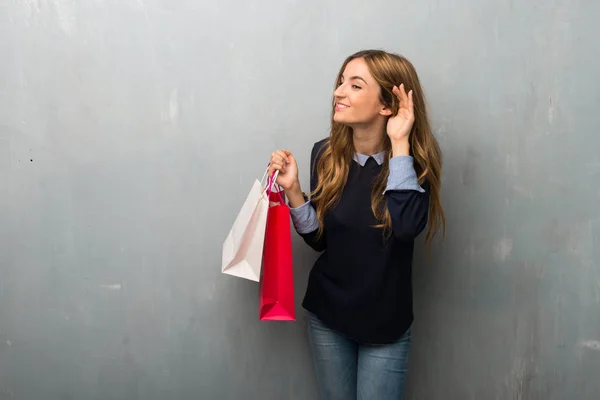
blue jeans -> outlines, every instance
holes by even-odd
[[[403,396],[405,378],[407,370],[408,356],[411,339],[410,329],[395,343],[379,345],[360,344],[330,329],[313,314],[309,312],[308,335],[320,394],[323,400],[401,400]]]

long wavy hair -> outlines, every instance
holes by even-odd
[[[399,109],[399,101],[391,89],[404,83],[406,92],[413,90],[413,96],[415,120],[409,137],[410,145],[410,154],[415,160],[415,167],[420,185],[429,183],[430,199],[428,218],[428,230],[425,237],[427,246],[440,228],[445,233],[446,220],[440,197],[442,158],[442,154],[437,141],[432,133],[427,114],[425,97],[416,71],[411,62],[402,56],[379,50],[363,50],[348,57],[343,64],[336,79],[335,88],[341,83],[342,75],[348,63],[354,59],[361,58],[365,61],[371,74],[381,88],[381,102],[392,110],[392,115],[396,115]],[[350,165],[355,153],[352,127],[334,121],[335,96],[332,98],[331,131],[327,142],[322,148],[319,161],[315,167],[319,178],[318,183],[311,196],[316,207],[319,224],[319,235],[323,234],[324,216],[337,204],[347,180]],[[391,141],[384,131],[382,145],[386,155],[381,172],[373,184],[371,196],[371,207],[376,219],[381,222],[375,227],[383,228],[388,237],[392,230],[392,221],[383,196],[389,173],[389,161],[392,156]]]

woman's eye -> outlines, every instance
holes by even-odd
[[[351,86],[355,89],[361,89],[361,87],[357,85],[356,85]]]

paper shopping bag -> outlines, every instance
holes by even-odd
[[[260,279],[263,249],[268,209],[268,192],[257,179],[253,185],[230,231],[223,244],[222,253],[222,273],[258,282]]]
[[[263,257],[263,267],[260,291],[260,306],[259,313],[261,321],[268,320],[292,321],[296,320],[294,297],[294,285],[292,259],[292,247],[290,225],[290,209],[285,203],[280,192],[270,192],[271,205],[268,210]]]

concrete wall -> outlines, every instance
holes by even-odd
[[[409,382],[410,399],[596,399],[600,390],[600,213],[599,98],[598,93],[600,3],[591,1],[391,1],[71,0],[4,0],[0,8],[0,399],[316,399],[302,309],[297,323],[260,323],[257,314],[257,285],[220,274],[221,244],[254,178],[260,176],[272,150],[285,146],[297,154],[306,186],[311,144],[326,136],[333,79],[343,59],[356,50],[375,47],[402,53],[416,63],[429,99],[433,124],[445,155],[443,198],[449,225],[445,242],[436,244],[428,261],[420,240],[415,270],[416,320]],[[297,300],[299,305],[315,254],[294,237]]]

